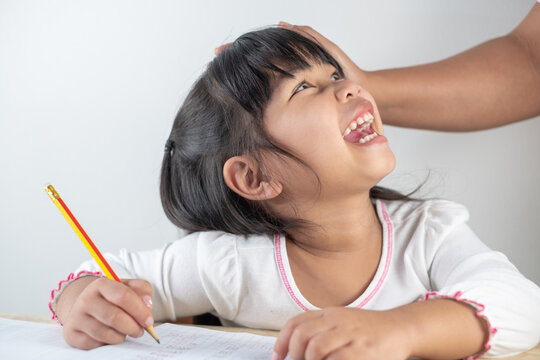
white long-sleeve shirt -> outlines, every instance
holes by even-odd
[[[374,277],[365,292],[348,306],[373,310],[390,309],[416,301],[436,297],[450,297],[476,307],[478,315],[486,319],[490,327],[490,339],[486,345],[487,357],[506,356],[519,353],[535,346],[540,340],[540,288],[519,273],[503,254],[490,249],[479,240],[466,224],[469,214],[463,206],[447,201],[437,200],[423,201],[386,201],[376,200],[375,205],[383,230],[381,259]],[[119,277],[149,280],[153,288],[153,316],[160,321],[210,312],[219,316],[225,325],[270,329],[279,329],[291,318],[305,311],[318,309],[302,296],[292,275],[285,244],[286,240],[282,235],[268,236],[239,236],[216,231],[194,233],[156,250],[133,252],[123,249],[118,256],[107,254],[106,258]],[[87,261],[77,271],[100,271],[95,261]]]

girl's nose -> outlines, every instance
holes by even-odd
[[[335,91],[335,95],[338,101],[342,102],[347,101],[360,95],[362,89],[360,85],[350,80],[346,79],[336,83]]]

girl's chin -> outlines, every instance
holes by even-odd
[[[389,149],[388,152],[382,156],[379,157],[374,161],[369,164],[369,170],[365,169],[364,171],[368,171],[371,173],[374,180],[372,185],[374,186],[380,182],[394,170],[396,166],[396,159],[393,153]]]

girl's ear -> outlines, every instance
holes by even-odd
[[[282,191],[282,186],[279,182],[271,180],[270,182],[266,181],[262,181],[259,170],[255,162],[246,156],[235,156],[228,159],[223,166],[223,174],[225,182],[230,189],[239,195],[250,200],[267,200],[277,197]]]

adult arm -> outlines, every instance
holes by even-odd
[[[486,42],[452,57],[433,63],[415,66],[369,72],[361,70],[339,47],[308,26],[297,26],[281,22],[280,26],[294,30],[314,38],[334,56],[342,66],[346,76],[358,82],[374,96],[384,122],[391,125],[435,130],[454,131],[471,131],[496,127],[540,115],[540,3],[536,3],[529,13],[516,29],[506,35]]]
[[[367,72],[364,86],[370,91],[377,101],[381,115],[385,122],[392,125],[447,131],[467,131],[491,128],[530,118],[540,114],[540,3],[536,3],[530,12],[518,27],[507,35],[493,39],[449,58],[434,63],[404,68]]]

